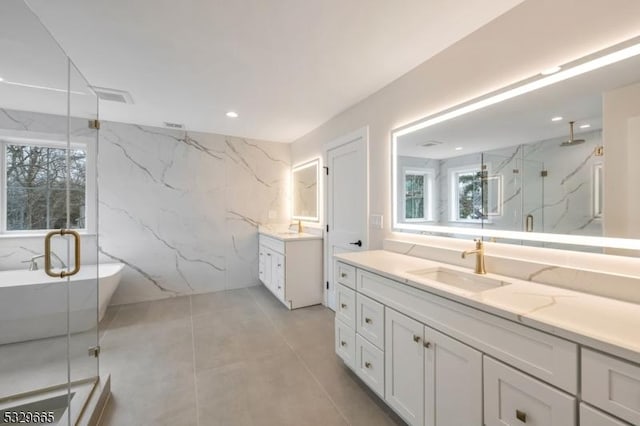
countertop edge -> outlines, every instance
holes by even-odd
[[[640,352],[624,346],[576,331],[571,330],[560,324],[555,324],[528,317],[527,315],[503,308],[486,304],[468,297],[434,287],[424,283],[415,282],[371,265],[348,258],[355,253],[335,254],[335,259],[353,266],[364,269],[399,283],[410,286],[419,290],[463,305],[537,330],[584,346],[616,356],[635,363],[640,364]],[[401,256],[438,265],[457,267],[446,263],[405,255],[393,252],[387,252],[393,255]],[[570,290],[563,289],[561,290],[591,297],[602,297]],[[529,284],[550,287],[544,284],[529,282]]]

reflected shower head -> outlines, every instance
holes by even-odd
[[[574,139],[574,121],[570,121],[569,124],[570,128],[570,132],[569,139],[565,141],[564,141],[559,145],[564,147],[567,146],[577,145],[585,142],[585,139]]]

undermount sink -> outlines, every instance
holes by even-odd
[[[475,293],[511,284],[501,280],[476,274],[464,272],[442,267],[431,268],[409,271],[406,273],[422,278],[431,280],[467,291]]]

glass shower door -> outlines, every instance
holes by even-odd
[[[97,98],[86,81],[39,20],[22,0],[3,0],[0,4],[0,54],[3,60],[0,70],[0,422],[13,420],[34,423],[36,413],[51,413],[59,424],[73,424],[98,374],[98,360],[88,352],[97,346],[98,299],[97,242],[97,188],[95,174],[97,151],[97,131],[90,126],[97,117]],[[75,256],[76,241],[60,229],[71,230],[80,234],[80,261]],[[61,278],[60,272],[73,270],[81,265],[78,274]],[[45,250],[45,234],[58,230],[50,239],[50,250]],[[30,418],[12,417],[21,411],[30,414]],[[58,273],[57,277],[48,276],[46,269]],[[39,417],[44,423],[50,423],[49,417]]]

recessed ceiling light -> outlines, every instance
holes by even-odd
[[[560,65],[543,70],[541,73],[543,75],[549,75],[554,74],[560,71],[561,69]]]
[[[458,151],[462,150],[464,148],[462,147],[456,147],[455,150]]]
[[[0,82],[2,82],[4,80],[1,76],[0,78]]]
[[[561,116],[557,116],[555,117],[554,117],[550,120],[553,121],[554,121],[554,122],[563,120],[563,117]]]
[[[585,124],[578,126],[582,129],[590,128],[592,126],[589,124]]]
[[[226,116],[232,118],[237,118],[238,116],[238,114],[237,113],[233,111],[230,111],[226,113]]]

